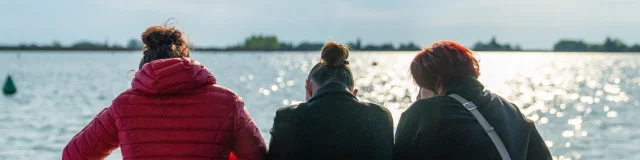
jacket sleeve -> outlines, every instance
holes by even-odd
[[[268,159],[271,160],[278,160],[285,159],[287,152],[290,152],[293,146],[293,141],[295,134],[292,127],[293,127],[294,123],[291,118],[292,114],[293,107],[285,107],[278,110],[274,119],[273,126],[270,131],[271,137],[269,146]]]
[[[119,142],[117,135],[117,129],[115,123],[114,110],[113,106],[105,109],[96,116],[88,125],[72,138],[63,151],[62,160],[74,160],[97,159],[104,159],[114,150],[118,148]]]
[[[528,148],[527,159],[546,160],[552,160],[552,157],[550,152],[544,141],[534,125],[530,135],[529,145]]]
[[[235,115],[233,120],[234,126],[234,144],[232,150],[232,154],[239,160],[262,160],[266,158],[266,151],[267,153],[266,145],[260,131],[255,123],[251,118],[249,113],[244,106],[244,101],[240,98],[238,98],[235,103]]]
[[[527,159],[544,160],[551,160],[553,159],[551,154],[543,139],[537,130],[537,129],[534,122],[527,119],[525,115],[523,114],[522,113],[517,105],[513,103],[510,104],[517,110],[517,111],[531,126],[531,131],[529,135],[529,139],[527,155]]]

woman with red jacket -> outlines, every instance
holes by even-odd
[[[180,30],[161,26],[154,26],[147,29],[141,36],[145,47],[144,56],[141,61],[139,68],[132,83],[132,88],[127,90],[114,99],[112,105],[101,112],[79,133],[73,137],[63,151],[63,160],[88,159],[104,159],[116,148],[121,147],[123,159],[228,159],[235,156],[240,159],[262,160],[266,155],[266,146],[259,130],[244,106],[243,99],[230,90],[216,84],[216,79],[208,69],[196,61],[189,58],[189,50]]]

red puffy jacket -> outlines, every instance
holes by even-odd
[[[215,79],[208,69],[197,62],[188,58],[174,58],[157,60],[144,65],[136,75],[132,83],[132,88],[119,95],[110,106],[100,113],[68,143],[63,152],[63,160],[105,159],[116,148],[121,147],[123,159],[228,159],[234,156],[240,159],[263,160],[266,156],[266,145],[259,130],[244,106],[243,100],[232,91],[215,84]]]

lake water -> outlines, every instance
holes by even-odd
[[[481,59],[481,80],[486,87],[517,104],[526,116],[535,121],[539,130],[556,159],[640,159],[640,82],[640,54],[584,53],[521,53],[479,52]],[[3,84],[6,74],[11,74],[18,88],[18,94],[8,97],[0,96],[0,159],[14,160],[23,159],[60,159],[62,150],[69,140],[101,110],[110,105],[112,99],[131,85],[131,69],[136,69],[142,54],[138,52],[22,52],[0,52],[0,77]],[[192,57],[209,68],[218,79],[218,83],[233,90],[245,99],[246,105],[268,143],[270,137],[268,133],[276,110],[280,107],[305,100],[304,81],[310,69],[319,59],[318,52],[222,53],[195,52]],[[415,98],[417,88],[408,77],[408,65],[415,52],[361,52],[351,54],[350,62],[356,78],[356,84],[360,91],[358,96],[361,100],[382,104],[392,112],[396,124],[400,115]],[[108,159],[121,159],[120,151],[116,150]]]

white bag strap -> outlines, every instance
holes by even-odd
[[[478,110],[476,105],[460,96],[455,94],[450,94],[449,97],[451,97],[462,103],[463,106],[472,113],[472,114],[484,129],[486,133],[487,133],[494,144],[503,160],[510,160],[510,157],[504,145],[498,136],[494,129],[486,120]]]

